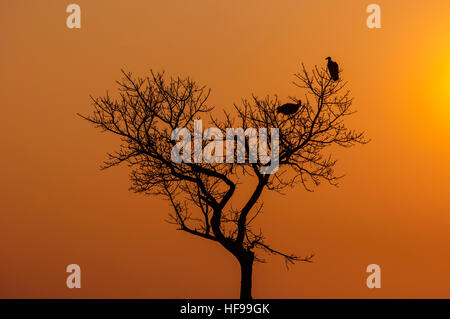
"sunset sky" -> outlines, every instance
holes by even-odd
[[[364,131],[371,140],[369,144],[336,151],[338,173],[347,174],[337,189],[324,183],[309,194],[300,186],[282,195],[268,192],[263,194],[264,210],[258,221],[268,240],[275,248],[301,255],[315,254],[313,264],[299,263],[287,270],[281,257],[268,257],[266,264],[256,264],[254,269],[253,296],[257,298],[450,298],[450,1],[446,0],[345,0],[230,1],[58,0],[0,0],[0,27],[1,31],[0,74],[1,117],[0,130],[0,298],[238,298],[240,271],[237,262],[219,245],[176,230],[175,226],[164,221],[171,207],[160,198],[138,195],[129,191],[128,166],[102,171],[98,169],[109,151],[116,150],[120,141],[113,136],[102,134],[75,114],[92,112],[90,97],[114,92],[121,68],[145,77],[151,69],[173,75],[189,76],[213,90],[209,101],[217,110],[228,109],[244,98],[277,94],[282,101],[304,93],[291,83],[302,62],[309,68],[326,65],[325,57],[330,56],[339,63],[354,99],[355,114],[346,122],[350,127]],[[366,6],[375,2],[381,6],[382,29],[369,29],[366,25]],[[69,263],[81,265],[82,289],[66,288],[66,267]],[[71,2],[81,6],[82,29],[68,29],[66,8]],[[381,289],[367,289],[366,266],[377,263],[381,268]]]

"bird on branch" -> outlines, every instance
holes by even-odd
[[[284,115],[290,115],[294,114],[298,111],[301,106],[301,99],[300,101],[299,99],[298,104],[291,103],[287,103],[277,107],[277,111],[278,115],[280,113]]]
[[[334,82],[339,80],[339,68],[337,63],[330,58],[332,57],[327,57],[326,60],[328,60],[328,65],[327,63],[328,70]]]

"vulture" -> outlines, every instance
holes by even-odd
[[[332,61],[331,57],[327,57],[326,60],[328,60],[328,62],[327,66],[332,79],[335,81],[339,80],[339,69],[338,64],[334,61]]]
[[[301,100],[299,100],[298,103],[299,104],[287,103],[281,106],[277,107],[277,113],[280,113],[286,115],[291,115],[297,112],[301,106]]]

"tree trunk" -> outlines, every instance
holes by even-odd
[[[252,298],[252,272],[253,266],[254,256],[253,252],[248,255],[243,256],[245,257],[239,258],[239,261],[241,269],[241,278],[240,299],[243,300],[251,300]]]

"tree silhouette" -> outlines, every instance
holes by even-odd
[[[98,98],[91,97],[95,109],[91,115],[82,117],[103,130],[120,136],[122,142],[119,150],[109,154],[102,168],[108,168],[125,162],[132,168],[131,179],[133,192],[166,197],[173,210],[169,215],[169,222],[176,224],[180,230],[219,243],[237,259],[241,268],[240,299],[252,299],[252,269],[255,261],[264,261],[256,251],[284,257],[287,264],[299,261],[311,262],[313,256],[302,257],[272,248],[266,241],[261,231],[252,229],[252,223],[262,210],[261,196],[264,190],[277,191],[300,184],[309,192],[323,180],[335,186],[340,177],[335,174],[333,168],[336,161],[324,153],[325,148],[335,145],[347,147],[360,143],[366,143],[363,133],[348,129],[342,120],[353,113],[351,109],[352,99],[342,80],[332,81],[326,69],[315,67],[309,73],[303,64],[301,71],[296,74],[294,84],[303,91],[302,105],[295,114],[288,116],[277,114],[276,110],[280,103],[277,96],[260,99],[255,96],[235,106],[232,113],[225,112],[212,116],[213,107],[206,104],[211,91],[188,78],[167,78],[164,74],[151,71],[148,77],[135,77],[130,73],[122,71],[123,77],[118,83],[118,96],[113,98],[108,94]],[[225,137],[227,128],[279,128],[279,170],[273,174],[262,173],[260,168],[267,167],[268,162],[249,163],[249,137],[246,141],[245,163],[189,162],[174,163],[170,155],[175,143],[172,139],[172,131],[178,128],[187,128],[192,133],[195,119],[207,119],[211,125],[218,128]],[[231,199],[236,197],[238,184],[252,189],[251,193],[240,208],[233,207]],[[268,149],[272,152],[271,133],[268,129]],[[209,141],[203,140],[204,147]],[[290,97],[295,102],[298,98]],[[232,154],[237,159],[236,151]]]

